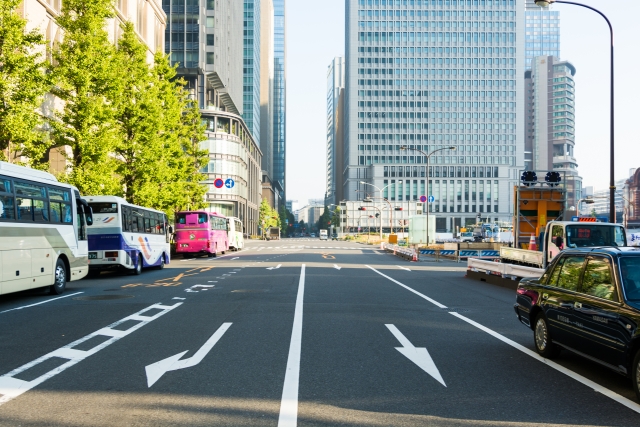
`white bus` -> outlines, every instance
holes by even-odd
[[[239,251],[244,248],[244,243],[243,224],[238,218],[234,217],[227,217],[229,250]]]
[[[125,199],[114,196],[87,196],[86,198],[94,214],[94,224],[89,231],[89,267],[92,274],[98,273],[103,270],[121,267],[132,271],[136,274],[141,274],[142,268],[155,267],[161,269],[170,262],[170,248],[167,218],[164,212],[129,204]]]
[[[0,161],[0,295],[40,287],[48,287],[52,295],[64,292],[67,282],[81,279],[88,274],[88,258],[87,225],[91,225],[92,219],[91,212],[87,204],[80,196],[78,189],[73,186],[58,182],[54,176],[45,172]]]

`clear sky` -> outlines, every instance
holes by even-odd
[[[287,30],[287,194],[289,199],[297,200],[304,205],[309,198],[323,198],[326,184],[326,74],[328,65],[334,56],[344,56],[344,18],[345,0],[325,0],[320,2],[305,0],[286,0]],[[584,186],[606,189],[609,182],[609,32],[605,21],[596,13],[578,6],[557,4],[553,7],[561,12],[561,59],[572,61],[576,68],[576,147],[575,152]],[[615,174],[616,180],[626,178],[630,168],[640,167],[639,113],[640,109],[640,29],[640,0],[580,0],[584,3],[597,8],[607,15],[613,26],[615,38],[615,93],[616,99],[615,134]]]

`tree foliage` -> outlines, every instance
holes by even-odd
[[[115,149],[117,155],[116,174],[122,178],[124,196],[129,202],[162,210],[170,214],[178,210],[203,208],[206,188],[199,183],[205,178],[200,172],[208,153],[200,148],[200,142],[205,139],[197,103],[189,103],[181,81],[175,81],[175,68],[171,67],[165,55],[157,54],[152,68],[146,62],[146,46],[140,42],[131,23],[124,23],[122,37],[118,44],[119,61],[123,76],[121,93],[116,116],[120,134]]]
[[[259,223],[263,230],[263,234],[266,229],[270,227],[279,227],[280,219],[277,211],[270,206],[265,198],[263,198],[259,210]]]
[[[52,130],[52,147],[70,146],[70,154],[66,156],[69,168],[61,175],[62,179],[78,187],[83,194],[99,195],[104,194],[119,194],[122,190],[122,181],[116,174],[116,160],[113,154],[118,141],[119,131],[116,120],[117,100],[122,94],[122,76],[115,46],[110,42],[105,26],[106,19],[113,17],[113,6],[111,0],[65,0],[62,4],[62,11],[57,21],[64,32],[64,40],[53,52],[53,62],[51,69],[55,84],[54,94],[63,101],[62,110],[57,110],[51,123]]]
[[[41,115],[37,110],[42,103],[45,95],[49,88],[49,83],[44,60],[45,40],[36,30],[26,32],[26,21],[18,15],[16,9],[22,0],[2,0],[0,4],[0,160],[10,160],[16,152],[21,152],[27,147],[37,146],[43,137]],[[3,154],[6,149],[8,153],[8,158]]]

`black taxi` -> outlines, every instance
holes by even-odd
[[[631,378],[636,394],[640,400],[640,287],[640,248],[624,247],[568,249],[557,256],[539,279],[523,279],[518,286],[515,309],[518,319],[533,330],[535,349],[543,357],[552,358],[558,355],[561,349],[569,350]]]

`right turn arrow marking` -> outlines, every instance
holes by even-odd
[[[390,331],[398,340],[402,345],[402,347],[395,347],[398,351],[439,382],[446,387],[446,385],[437,368],[426,348],[416,348],[411,343],[393,324],[385,324]]]

